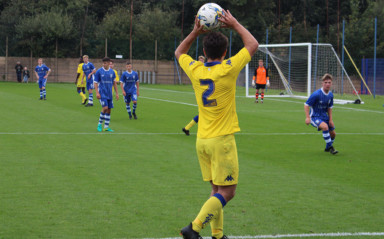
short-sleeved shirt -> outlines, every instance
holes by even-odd
[[[78,80],[82,80],[84,75],[83,72],[83,68],[82,68],[84,63],[81,63],[78,65],[77,72],[79,75]]]
[[[255,73],[254,76],[256,76],[256,84],[261,84],[265,85],[267,80],[269,80],[268,73],[268,69],[263,66],[264,67],[257,67],[259,68],[255,69]]]
[[[333,107],[333,93],[330,91],[327,93],[324,92],[322,88],[317,90],[313,93],[311,95],[308,99],[305,104],[306,105],[311,107],[310,112],[310,117],[313,118],[319,118],[323,120],[329,120],[328,111],[328,109]]]
[[[119,75],[117,71],[113,69],[113,70],[115,73],[116,77],[115,81],[118,82],[120,81],[120,79]]]
[[[113,84],[114,84],[116,76],[114,71],[110,68],[106,71],[103,67],[96,71],[94,79],[94,82],[98,84],[98,87],[99,93],[102,99],[105,99],[110,100],[113,98],[112,93]]]
[[[44,77],[50,69],[51,68],[49,68],[44,64],[40,65],[42,66],[38,65],[36,66],[35,71],[38,74],[39,78],[39,79],[43,79]]]
[[[137,89],[136,82],[140,80],[139,79],[137,72],[133,71],[130,72],[127,71],[123,72],[121,79],[121,83],[123,83],[125,93],[132,93]]]
[[[83,64],[82,68],[85,76],[87,80],[92,80],[92,78],[88,79],[89,74],[95,69],[95,66],[90,62],[86,63],[83,63]]]
[[[236,84],[237,78],[240,72],[251,59],[249,52],[246,48],[242,48],[235,56],[221,62],[210,62],[204,63],[194,60],[188,55],[184,54],[180,56],[179,63],[190,79],[194,89],[199,111],[198,138],[212,138],[224,135],[232,134],[236,132],[240,131],[236,109],[235,95],[236,91]]]

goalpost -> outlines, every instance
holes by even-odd
[[[321,88],[321,79],[324,74],[329,73],[334,77],[332,89],[334,96],[334,103],[338,104],[359,103],[363,103],[355,86],[359,85],[360,81],[352,81],[342,64],[331,44],[293,43],[291,44],[277,44],[259,45],[258,51],[253,57],[250,63],[247,64],[245,70],[245,84],[247,97],[254,97],[255,91],[251,86],[253,75],[258,66],[258,59],[264,60],[264,65],[268,70],[270,81],[270,87],[266,89],[265,97],[293,97],[306,99],[316,90]]]

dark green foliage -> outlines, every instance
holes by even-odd
[[[108,55],[118,54],[129,55],[131,0],[112,0],[108,1],[94,0],[29,0],[7,1],[1,0],[0,5],[0,55],[5,55],[5,37],[9,36],[9,56],[28,56],[32,49],[33,55],[54,56],[56,39],[58,37],[59,49],[58,57],[78,57],[80,50],[80,41],[84,24],[83,52],[95,57],[102,57],[105,51],[104,46],[105,38],[108,38]],[[316,0],[224,0],[217,2],[225,9],[229,9],[234,16],[262,43],[266,43],[266,29],[270,30],[268,43],[289,43],[289,28],[292,27],[292,42],[315,42],[317,23],[320,27],[320,42],[332,44],[337,52],[341,53],[342,20],[346,19],[346,39],[345,43],[358,65],[362,57],[373,57],[373,47],[374,17],[378,17],[378,46],[377,57],[384,57],[384,25],[380,16],[384,15],[384,2],[376,0],[350,0],[346,1]],[[195,15],[201,5],[208,1],[202,0],[189,1],[171,0],[134,0],[133,5],[132,37],[133,43],[133,54],[135,59],[153,59],[155,54],[154,45],[158,40],[158,59],[173,59],[174,41],[176,36],[177,43],[189,33],[193,26]],[[242,47],[241,39],[233,33],[232,50],[236,51]],[[222,31],[229,35],[229,30]]]

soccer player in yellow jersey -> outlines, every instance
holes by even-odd
[[[117,72],[114,68],[114,62],[111,58],[110,64],[110,68],[113,69],[114,73],[115,71],[116,77],[115,81],[119,84],[120,80],[119,76]]]
[[[77,69],[77,74],[75,83],[77,86],[77,91],[80,96],[81,96],[82,100],[82,104],[85,105],[88,99],[86,98],[85,94],[86,80],[83,79],[83,70],[82,68],[83,64],[83,60],[81,56],[80,58],[80,62]]]
[[[187,239],[201,238],[199,233],[206,225],[210,224],[213,238],[227,238],[223,233],[223,207],[234,197],[239,175],[237,151],[234,134],[240,130],[236,110],[235,95],[237,77],[241,70],[251,59],[258,47],[258,43],[251,33],[246,29],[233,17],[229,11],[224,11],[224,15],[219,18],[224,27],[231,28],[239,34],[244,44],[243,48],[234,56],[224,61],[228,45],[228,38],[219,32],[210,32],[204,37],[203,44],[204,55],[208,58],[206,63],[193,60],[187,53],[196,38],[205,31],[195,17],[195,25],[192,31],[176,49],[175,54],[182,68],[191,80],[194,89],[199,111],[199,119],[196,148],[204,182],[209,181],[212,187],[211,196],[204,204],[193,222],[181,230],[182,236]]]

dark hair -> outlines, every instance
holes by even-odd
[[[82,55],[79,59],[80,64],[81,63],[84,63]]]
[[[329,80],[333,81],[333,76],[330,74],[326,73],[322,78],[322,81]]]
[[[127,60],[126,65],[132,65],[132,63],[128,61]]]
[[[211,32],[203,38],[203,47],[205,51],[207,58],[214,59],[219,59],[222,57],[228,46],[228,39],[226,36],[219,32]]]
[[[115,62],[111,59],[110,58],[110,62],[114,63]]]
[[[105,57],[101,60],[104,62],[109,62],[112,60],[108,57]]]

